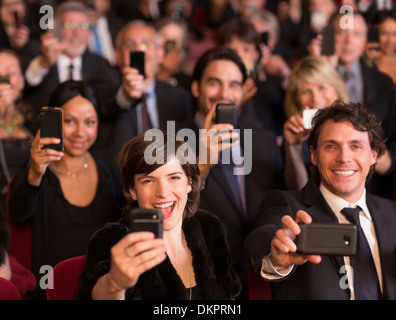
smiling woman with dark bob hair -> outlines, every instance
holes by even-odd
[[[200,178],[194,155],[186,142],[177,140],[174,136],[164,133],[163,138],[153,141],[143,134],[134,138],[124,145],[119,155],[119,163],[123,184],[124,194],[128,201],[124,218],[118,223],[109,224],[95,234],[89,244],[87,252],[87,264],[82,276],[80,291],[80,297],[84,299],[151,300],[169,299],[173,300],[204,299],[234,299],[240,291],[240,281],[232,266],[232,260],[225,238],[224,228],[216,217],[205,211],[198,210]],[[152,232],[131,232],[127,214],[132,207],[144,209],[159,209],[163,216],[163,238],[155,238]],[[164,159],[153,163],[153,159]]]

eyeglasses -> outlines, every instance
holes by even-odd
[[[90,28],[90,24],[87,22],[82,23],[78,24],[77,22],[70,21],[66,21],[65,23],[64,21],[63,28],[66,29],[70,29],[74,30],[78,28],[82,29],[83,30],[89,30]]]

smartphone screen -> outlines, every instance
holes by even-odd
[[[331,26],[328,26],[323,29],[322,34],[323,39],[322,40],[322,55],[333,55],[335,52],[335,28]]]
[[[14,21],[15,28],[18,29],[22,26],[22,21],[21,19],[18,11],[13,11]]]
[[[223,104],[221,103],[216,105],[216,118],[215,122],[218,123],[229,123],[233,125],[235,130],[237,128],[238,124],[238,109],[237,105],[233,104]]]
[[[129,227],[132,232],[147,231],[153,232],[156,238],[162,238],[163,228],[163,216],[161,211],[154,209],[150,209],[138,208],[132,210],[129,214]]]
[[[165,43],[165,55],[166,55],[170,52],[175,49],[176,45],[176,41],[172,40],[167,40]]]
[[[40,137],[54,137],[59,139],[62,141],[58,144],[52,144],[46,145],[42,148],[50,148],[59,151],[63,151],[63,113],[61,108],[47,107],[43,107],[40,112]]]
[[[379,31],[378,27],[374,26],[370,26],[368,30],[368,43],[379,43]]]
[[[143,75],[145,78],[145,53],[142,51],[131,51],[130,54],[130,67],[133,68],[137,69],[139,72],[139,74]]]
[[[267,46],[268,44],[268,36],[269,36],[268,32],[262,32],[261,35],[261,42],[265,45]]]

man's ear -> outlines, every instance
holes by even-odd
[[[199,94],[199,86],[197,81],[195,80],[194,80],[191,85],[191,92],[194,97],[194,98],[198,98]]]
[[[313,165],[317,166],[317,156],[315,151],[313,147],[311,145],[310,148],[309,147],[311,156],[311,161]]]

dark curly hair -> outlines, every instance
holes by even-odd
[[[375,115],[372,111],[362,104],[346,103],[339,100],[336,100],[329,108],[320,109],[312,120],[312,130],[308,138],[308,146],[316,149],[317,147],[319,136],[322,130],[323,125],[328,121],[340,122],[349,121],[357,131],[366,132],[368,133],[371,149],[376,151],[378,159],[384,154],[387,148],[380,120]],[[319,179],[319,173],[316,166],[311,165],[311,173],[316,177],[314,178]],[[371,166],[367,179],[368,182],[375,170],[375,164]]]

